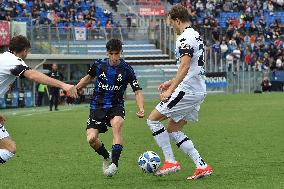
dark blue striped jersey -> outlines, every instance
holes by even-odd
[[[96,108],[124,107],[124,94],[128,84],[130,84],[134,92],[141,89],[136,78],[133,68],[122,59],[120,59],[120,63],[114,67],[109,64],[109,58],[101,60],[101,59],[95,61],[92,65],[88,72],[91,77],[96,77],[95,86],[92,99],[90,105],[90,109],[92,110]]]

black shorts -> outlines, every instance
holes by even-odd
[[[90,113],[89,117],[87,121],[87,125],[86,129],[94,128],[99,130],[99,133],[104,133],[109,130],[108,129],[107,127],[111,127],[110,120],[114,118],[115,116],[119,116],[123,118],[124,120],[125,115],[125,111],[123,107],[114,107],[110,108],[102,108],[91,110]]]

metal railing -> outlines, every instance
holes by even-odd
[[[116,27],[108,29],[103,28],[97,29],[85,29],[85,40],[80,40],[76,39],[75,28],[72,27],[68,28],[52,27],[46,26],[40,26],[38,27],[29,27],[27,30],[27,35],[31,42],[32,48],[31,53],[38,54],[75,54],[78,52],[73,52],[71,46],[73,44],[80,44],[81,48],[85,46],[85,51],[79,51],[84,53],[82,54],[86,54],[88,46],[86,45],[95,44],[105,44],[109,39],[114,38],[120,39],[122,41],[128,40],[129,41],[136,41],[143,40],[147,43],[154,43],[157,41],[161,41],[156,39],[158,31],[152,30],[148,28],[134,27],[129,28],[123,27]],[[64,45],[64,50],[60,49],[60,45]]]

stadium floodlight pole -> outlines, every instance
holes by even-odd
[[[33,106],[37,106],[35,104],[35,83],[33,80]],[[43,60],[43,61],[36,65],[33,69],[36,70],[42,65],[46,62],[46,58],[44,59]]]

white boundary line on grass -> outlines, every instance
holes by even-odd
[[[89,107],[85,105],[87,104],[83,104],[81,105],[77,105],[70,107],[72,106],[60,106],[61,109],[58,111],[49,111],[49,107],[48,106],[37,108],[26,108],[22,109],[18,108],[14,109],[8,109],[0,113],[3,114],[5,116],[29,116],[38,114],[53,113],[57,113],[74,110],[86,108],[88,108]]]

